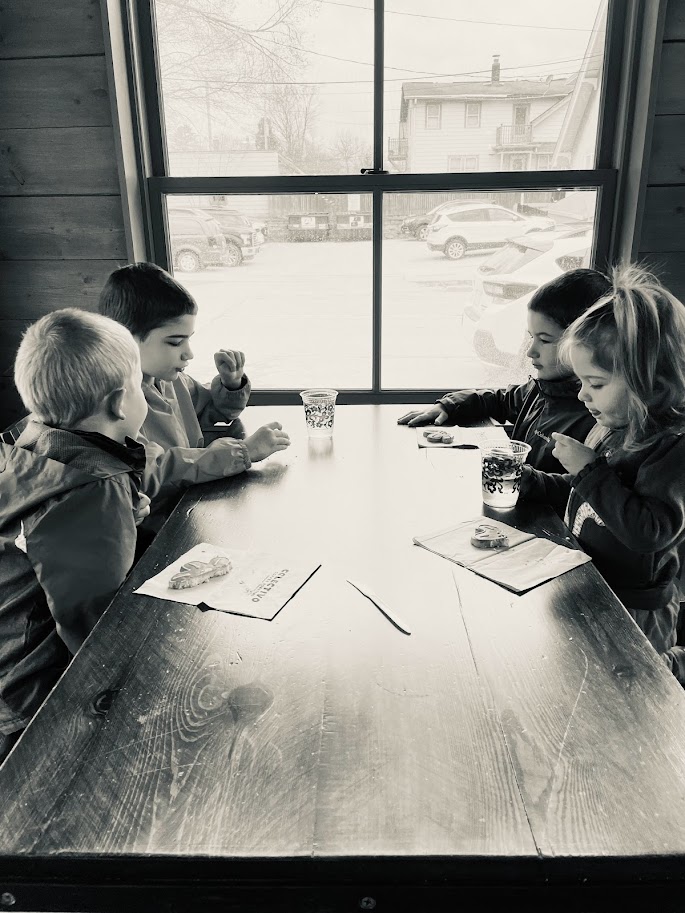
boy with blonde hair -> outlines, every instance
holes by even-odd
[[[198,309],[194,297],[168,273],[153,263],[139,262],[122,267],[111,273],[100,295],[99,312],[121,323],[129,329],[139,345],[143,375],[143,389],[149,411],[138,439],[145,444],[147,460],[143,490],[153,499],[151,516],[144,524],[148,540],[158,530],[183,490],[190,485],[234,475],[249,469],[251,464],[289,446],[289,438],[279,422],[268,423],[243,440],[225,437],[205,446],[203,431],[210,431],[216,423],[234,420],[247,405],[251,387],[244,370],[245,355],[238,350],[220,349],[214,357],[218,373],[210,384],[201,384],[184,372],[193,355],[190,344]]]
[[[147,512],[148,499],[138,494],[145,461],[144,448],[134,440],[147,413],[137,344],[126,329],[110,319],[73,308],[54,311],[31,326],[24,335],[15,361],[15,383],[25,405],[31,412],[30,420],[14,444],[0,442],[0,761],[4,759],[116,593],[134,561],[136,525]]]

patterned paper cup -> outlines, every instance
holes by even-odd
[[[336,399],[338,394],[337,390],[326,388],[316,388],[303,391],[300,394],[303,402],[308,433],[310,437],[332,437],[333,431]]]
[[[531,448],[528,444],[514,440],[504,442],[498,440],[481,444],[482,480],[482,492],[483,502],[492,508],[507,509],[515,506],[518,498],[523,464]]]

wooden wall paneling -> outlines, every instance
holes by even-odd
[[[24,0],[3,0],[0,9],[0,58],[22,58],[64,55],[103,54],[103,40],[98,0]]]
[[[13,60],[0,60],[0,84],[4,87],[0,97],[0,122],[4,128],[98,126],[112,125],[104,55],[100,56]]]
[[[685,247],[685,185],[681,186],[647,187],[641,238],[639,249],[646,253],[683,251]]]
[[[648,184],[680,184],[685,183],[685,115],[662,115],[654,118],[651,152],[649,164],[648,179]]]
[[[0,375],[0,429],[6,428],[25,415],[27,411],[23,404],[14,384],[13,379],[11,375]],[[0,322],[0,331],[3,325]]]
[[[23,334],[27,328],[31,325],[32,321],[28,320],[10,319],[0,321],[0,374],[7,376],[12,374],[17,350]]]
[[[669,290],[673,294],[680,300],[685,303],[685,252],[680,251],[674,252],[646,252],[640,252],[639,260],[653,272]]]
[[[35,320],[56,309],[66,307],[82,307],[88,310],[95,310],[100,292],[111,271],[126,264],[126,259],[115,260],[92,260],[0,261],[0,319],[16,318],[19,314],[24,319]]]
[[[685,40],[685,0],[669,0],[667,9],[664,38],[667,40]]]
[[[11,260],[113,259],[126,258],[126,249],[120,196],[94,197],[0,197],[0,259]]]
[[[4,129],[0,126],[0,195],[79,194],[110,194],[119,192],[118,176],[113,155],[114,141],[112,127],[43,128],[33,129]]]
[[[663,43],[658,87],[656,101],[656,115],[662,115],[685,114],[685,93],[683,89],[683,75],[685,71],[685,41],[667,42]]]

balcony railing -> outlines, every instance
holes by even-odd
[[[496,144],[499,146],[513,146],[525,144],[530,144],[532,140],[532,124],[525,124],[523,125],[502,125],[497,128]]]
[[[388,138],[388,157],[391,161],[406,160],[408,152],[408,138]]]

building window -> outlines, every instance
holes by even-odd
[[[174,273],[196,298],[199,308],[191,376],[206,382],[215,374],[213,354],[219,345],[245,350],[254,402],[299,402],[298,390],[321,384],[340,390],[339,402],[388,400],[414,392],[406,401],[432,401],[447,390],[508,383],[527,371],[516,359],[525,330],[525,309],[501,308],[513,347],[511,359],[483,344],[479,313],[519,286],[519,277],[483,282],[485,260],[531,229],[556,221],[555,202],[559,194],[576,195],[567,206],[594,214],[588,242],[591,262],[603,267],[608,256],[618,172],[614,161],[616,96],[632,97],[621,83],[627,8],[616,0],[591,0],[570,11],[565,30],[552,30],[520,60],[503,61],[501,85],[494,87],[488,70],[471,61],[478,26],[462,22],[454,30],[439,17],[421,19],[422,45],[431,49],[429,58],[414,59],[416,16],[386,7],[382,48],[375,38],[373,17],[343,4],[310,4],[305,0],[179,4],[177,0],[138,0],[124,4],[132,38],[130,79],[142,97],[135,107],[145,145],[138,156],[150,232],[147,256]],[[530,126],[530,114],[568,99],[560,109],[559,144],[536,156],[495,148],[496,125]],[[527,0],[525,15],[512,3],[503,40],[520,41],[522,24],[549,22],[549,0]],[[561,121],[582,118],[590,125],[572,149]],[[597,91],[589,97],[572,77],[592,65]],[[444,0],[443,15],[459,19],[453,4]],[[388,138],[401,137],[404,142],[388,148]]]
[[[481,102],[467,102],[465,105],[465,119],[464,124],[466,128],[479,128],[481,120]]]
[[[478,156],[452,155],[448,157],[447,172],[460,173],[474,172],[478,171],[479,165],[479,160]]]
[[[427,103],[425,111],[425,123],[426,129],[432,129],[439,130],[441,126],[441,113],[442,105],[439,103]]]

